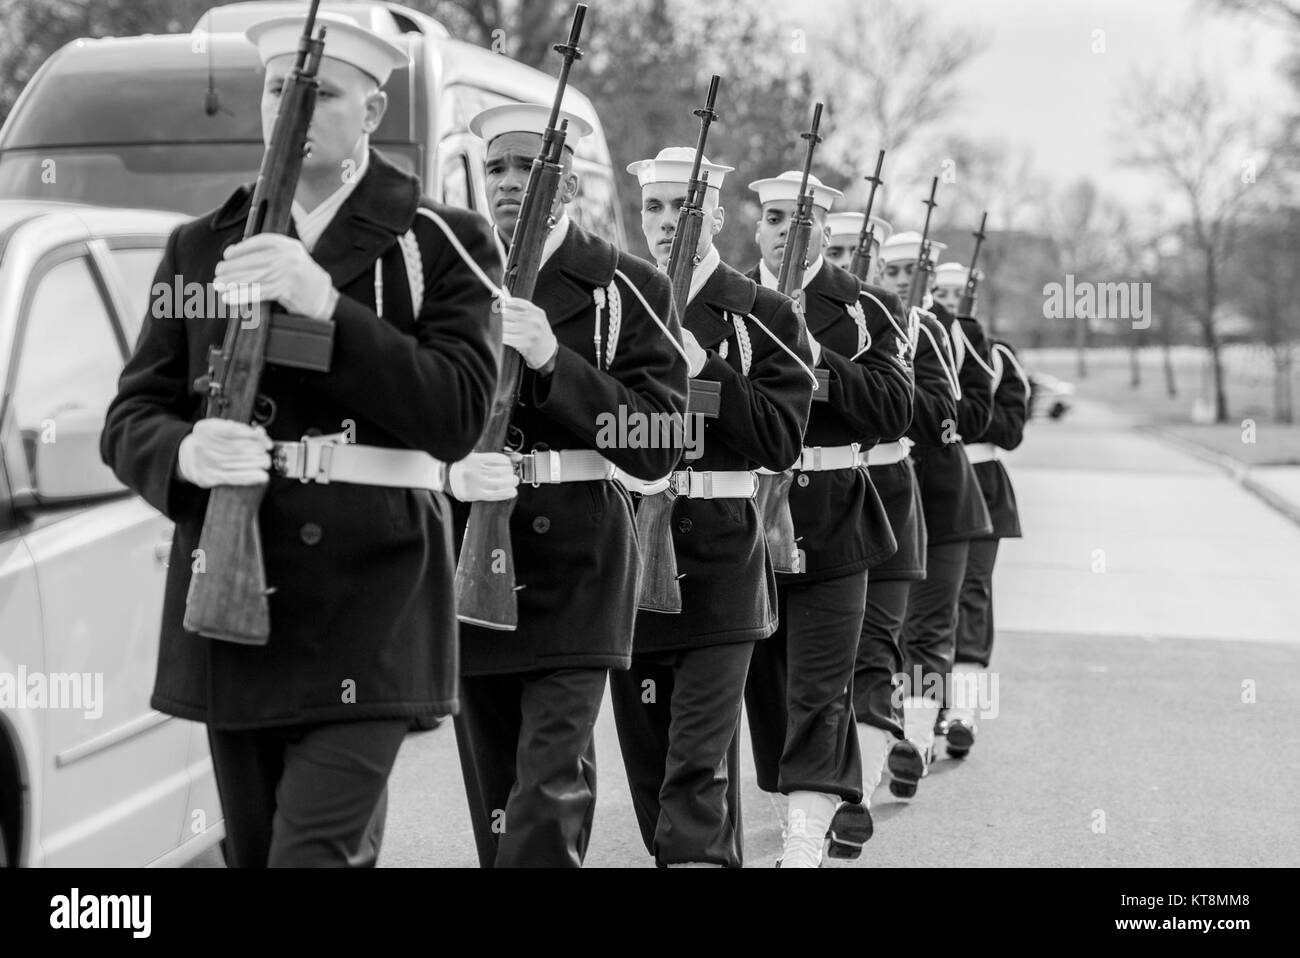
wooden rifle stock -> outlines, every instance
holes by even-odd
[[[266,485],[220,486],[211,489],[189,587],[183,626],[204,636],[249,645],[266,645],[270,634],[269,604],[258,517]],[[312,38],[319,0],[312,1],[294,67],[284,81],[277,115],[252,197],[244,239],[263,233],[287,233],[291,224],[291,211],[319,85],[316,77],[324,46],[325,27]],[[252,324],[238,317],[230,319],[222,349],[210,351],[210,366],[205,381],[209,395],[205,415],[247,423],[258,413],[258,389],[271,327],[271,303],[258,303]]]
[[[643,610],[667,613],[681,613],[682,603],[671,524],[675,494],[671,489],[643,496],[637,510],[638,537],[641,544],[642,572],[637,605]],[[692,112],[700,118],[701,125],[685,200],[680,208],[667,265],[673,302],[683,325],[703,222],[703,206],[708,185],[707,172],[701,175],[701,166],[710,125],[718,116],[715,106],[721,77],[714,75],[711,80],[705,106]],[[688,403],[687,416],[695,414]]]
[[[978,282],[978,275],[976,267],[983,242],[985,238],[985,229],[987,218],[987,211],[983,211],[979,229],[972,234],[975,239],[975,243],[968,270],[968,275],[962,297],[959,304],[958,313],[964,316],[974,316]]]
[[[874,242],[874,226],[871,222],[871,215],[877,190],[883,183],[881,176],[883,161],[886,151],[882,149],[879,153],[874,174],[864,178],[872,184],[857,245],[850,266],[850,271],[862,282],[869,282],[872,274],[872,258],[871,249]]]
[[[515,567],[510,532],[510,521],[516,499],[474,502],[469,513],[455,577],[458,618],[465,623],[512,632],[518,625]],[[508,255],[503,285],[512,298],[532,299],[546,238],[552,226],[551,213],[563,174],[562,155],[567,133],[567,121],[560,121],[560,109],[572,63],[583,55],[578,45],[587,6],[576,5],[568,42],[553,47],[563,58],[556,94],[540,154],[533,161]],[[498,382],[487,424],[474,451],[499,453],[509,447],[511,422],[523,374],[523,359],[515,349],[503,348]]]
[[[810,264],[807,257],[813,226],[813,196],[808,186],[816,146],[822,139],[819,132],[823,103],[816,103],[810,130],[800,135],[807,143],[802,179],[795,211],[788,231],[778,278],[779,291],[793,300],[802,317],[804,313],[803,279]],[[788,500],[788,494],[793,478],[793,470],[787,469],[771,474],[760,471],[758,477],[757,503],[762,516],[769,551],[775,571],[790,573],[802,572],[802,562]]]

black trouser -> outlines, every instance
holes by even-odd
[[[992,577],[999,543],[999,539],[979,539],[970,541],[965,574],[960,595],[960,611],[955,654],[955,662],[977,663],[985,668],[989,665],[994,638],[994,623],[992,601]]]
[[[858,648],[853,683],[854,710],[857,721],[891,732],[898,739],[904,736],[898,704],[894,697],[895,679],[902,667],[900,640],[906,616],[911,580],[879,580],[873,579],[868,586],[860,640]]]
[[[862,768],[852,701],[852,682],[867,590],[867,571],[802,585],[779,584],[780,623],[774,635],[757,643],[744,693],[759,786],[769,792],[811,791],[838,795],[848,802],[861,802],[863,785]]]
[[[579,668],[461,678],[461,709],[455,720],[456,738],[480,863],[484,867],[580,867],[590,839],[596,796],[596,767],[593,731],[606,684],[607,669]]]
[[[630,671],[610,673],[610,688],[620,744],[636,814],[646,848],[660,864],[705,862],[740,868],[743,858],[739,795],[739,723],[745,683],[754,643],[742,642],[646,656],[634,656]]]
[[[904,695],[926,698],[943,705],[948,678],[952,668],[956,639],[958,601],[964,576],[969,541],[927,546],[926,579],[910,582],[907,615],[902,636]]]
[[[361,721],[237,731],[208,729],[208,739],[225,822],[225,858],[230,867],[373,867],[377,861],[386,817],[388,777],[410,723],[410,719]]]

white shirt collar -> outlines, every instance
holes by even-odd
[[[760,260],[759,268],[761,285],[772,290],[779,290],[779,278],[769,269],[764,261]],[[824,264],[824,257],[819,255],[817,259],[812,263],[804,275],[801,288],[806,289],[813,279],[818,275]]]
[[[709,249],[698,265],[694,267],[687,299],[688,304],[692,301],[708,280],[718,268],[721,262],[720,255],[714,245],[710,244]]]
[[[549,232],[544,242],[541,261],[543,266],[559,248],[565,239],[570,226],[570,219],[567,212],[563,212],[553,228]]]
[[[292,217],[300,239],[310,252],[313,248],[336,214],[367,172],[369,163],[369,149],[364,152],[359,168],[337,190],[309,212],[295,199],[291,206]]]

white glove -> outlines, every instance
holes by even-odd
[[[263,233],[242,241],[228,248],[215,270],[214,285],[227,305],[244,305],[259,302],[277,301],[288,311],[323,320],[331,319],[338,297],[329,274],[315,262],[301,241],[279,234]]]
[[[449,482],[453,496],[462,502],[507,500],[516,497],[519,483],[510,457],[500,453],[472,453],[464,459],[452,464],[449,470]]]
[[[538,369],[546,365],[558,352],[558,342],[551,328],[546,312],[527,300],[515,298],[503,301],[501,308],[503,337],[504,344],[518,351],[530,369]]]
[[[267,482],[271,461],[272,442],[262,427],[218,418],[206,418],[198,421],[179,446],[177,467],[181,479],[202,488],[221,486],[255,485]]]
[[[684,349],[688,360],[688,374],[691,379],[699,375],[707,361],[707,353],[699,345],[696,339],[689,330],[683,329],[682,333]]]

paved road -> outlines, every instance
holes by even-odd
[[[1300,737],[1291,732],[1300,704],[1300,531],[1219,472],[1152,438],[1136,434],[1116,415],[1082,403],[1062,422],[1032,422],[1025,444],[1008,462],[1019,495],[1026,539],[1004,543],[995,580],[999,716],[982,722],[980,740],[968,760],[939,760],[911,803],[895,801],[883,787],[872,797],[878,832],[853,868],[897,865],[1092,866],[1300,866]],[[384,866],[476,865],[453,734],[446,728],[408,738],[393,774]],[[651,867],[635,826],[609,709],[598,723],[599,800],[588,864],[609,867]],[[754,784],[746,740],[744,803],[747,857],[751,867],[770,867],[780,851],[779,806]]]

